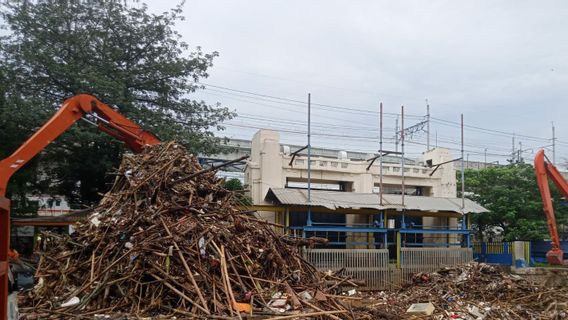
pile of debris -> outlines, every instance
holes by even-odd
[[[72,236],[43,235],[41,257],[36,271],[37,284],[33,290],[24,293],[20,301],[23,319],[82,317],[93,318],[120,315],[124,317],[159,317],[237,319],[247,315],[274,316],[287,319],[296,315],[342,319],[354,318],[353,313],[333,296],[331,291],[350,280],[319,272],[301,257],[299,247],[324,240],[291,238],[274,232],[275,225],[255,218],[253,212],[240,212],[232,193],[223,188],[223,181],[215,177],[213,170],[202,169],[195,158],[179,145],[172,142],[149,147],[142,154],[126,156],[119,169],[114,185],[86,221],[78,226]]]
[[[568,288],[556,288],[548,286],[543,283],[536,285],[519,276],[502,272],[497,266],[474,262],[464,265],[442,268],[435,272],[414,274],[412,282],[398,290],[390,292],[377,292],[368,299],[376,301],[365,308],[368,319],[391,319],[412,318],[417,316],[422,319],[559,319],[568,318]],[[366,318],[361,315],[361,319]]]

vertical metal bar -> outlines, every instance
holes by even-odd
[[[427,116],[426,114],[427,120],[427,152],[430,151],[430,107],[428,103],[428,101],[426,98],[427,106]]]
[[[464,137],[463,114],[461,114],[461,183],[462,203],[462,216],[464,211],[465,205],[465,195],[464,166]]]
[[[401,227],[405,229],[405,217],[404,213],[405,199],[405,162],[404,145],[405,147],[404,140],[404,106],[401,106],[401,129],[400,133],[401,137],[401,179],[402,199],[401,197],[403,210],[402,212],[402,216]]]
[[[512,143],[512,158],[511,162],[514,163],[515,161],[515,135],[513,132]]]
[[[398,152],[399,136],[399,117],[397,114],[395,122],[395,152]]]
[[[401,266],[401,235],[399,231],[396,231],[396,264],[397,268],[400,268]]]
[[[380,187],[379,194],[379,203],[382,208],[383,202],[383,105],[381,101],[380,106],[380,133],[379,138],[380,136],[379,146],[380,148],[379,153],[380,175],[380,180],[379,185],[380,183],[379,189]]]
[[[461,114],[461,193],[462,203],[461,207],[462,219],[462,229],[466,230],[468,225],[467,220],[469,219],[465,213],[465,181],[464,158],[464,125],[463,114]],[[470,246],[470,235],[466,233],[465,238],[466,247],[469,248]]]
[[[311,93],[308,93],[308,128],[307,132],[308,148],[308,171],[307,175],[308,183],[307,199],[308,205],[307,222],[307,226],[312,226],[311,205]]]
[[[438,139],[437,134],[437,130],[435,133],[435,147],[438,148],[438,140],[437,137]]]

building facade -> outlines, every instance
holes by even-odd
[[[281,144],[279,133],[272,130],[259,130],[253,137],[250,149],[250,157],[246,167],[244,180],[249,189],[254,205],[272,207],[275,202],[266,197],[270,189],[290,188],[307,189],[308,165],[305,149],[302,154],[294,154],[302,146],[289,146]],[[383,162],[383,194],[399,195],[402,204],[403,179],[405,197],[425,197],[448,198],[456,200],[456,170],[452,155],[447,149],[437,148],[424,153],[420,159],[405,159],[404,170],[401,157],[385,156]],[[329,150],[313,148],[311,160],[311,189],[362,194],[377,194],[377,204],[380,187],[380,172],[379,159],[370,165],[369,159],[374,155],[349,152],[345,150]],[[381,222],[385,227],[394,229],[407,226],[420,225],[422,229],[434,230],[435,229],[445,230],[449,232],[426,232],[419,235],[421,243],[458,243],[459,236],[453,233],[453,229],[459,229],[460,213],[445,214],[434,208],[404,218],[404,210],[392,209],[389,218]],[[352,210],[337,210],[328,214],[317,214],[318,222],[338,225],[342,224],[347,228],[357,226],[371,226],[382,218],[367,210],[360,214]],[[283,213],[273,209],[259,212],[259,216],[269,221],[293,226],[295,218],[294,213],[289,217],[278,216]],[[364,243],[370,235],[364,232],[356,233],[347,232],[347,237],[351,242]],[[297,212],[297,216],[306,214]],[[305,219],[297,223],[306,223]]]

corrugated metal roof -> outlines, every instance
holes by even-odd
[[[88,209],[78,210],[74,211],[64,214],[56,216],[41,216],[30,218],[15,218],[11,221],[16,225],[42,225],[42,223],[49,224],[56,224],[67,225],[74,224],[78,222],[87,218],[93,210],[92,207]]]
[[[383,195],[383,206],[379,205],[378,195],[373,193],[358,193],[333,191],[311,190],[311,205],[324,207],[333,210],[340,208],[351,209],[373,209],[377,210],[390,209],[399,210],[403,209],[401,195],[387,194]],[[440,211],[461,213],[461,198],[448,198],[434,197],[412,196],[406,195],[404,209],[411,210],[429,212],[435,212]],[[303,206],[307,205],[307,190],[303,189],[271,188],[265,198],[270,201],[275,201],[283,205],[294,205]],[[488,212],[488,210],[471,200],[465,198],[465,204],[464,213],[479,213]]]

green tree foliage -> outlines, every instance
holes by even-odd
[[[483,232],[487,231],[494,227],[503,227],[505,240],[540,240],[549,238],[543,206],[535,176],[534,169],[531,165],[523,163],[517,163],[504,166],[491,167],[480,170],[465,170],[465,184],[466,196],[487,208],[491,212],[472,215],[472,223],[478,235],[483,239]],[[554,198],[554,205],[558,224],[567,222],[568,212],[567,207],[561,204],[561,198],[555,187],[551,185]]]
[[[252,205],[252,198],[246,194],[245,193],[245,189],[243,185],[240,180],[236,178],[231,178],[233,179],[226,180],[224,186],[227,190],[235,191],[236,197],[239,203],[245,206]]]
[[[209,154],[217,151],[218,141],[213,135],[213,129],[223,129],[221,122],[235,115],[226,108],[191,99],[190,95],[201,87],[197,81],[208,76],[207,71],[217,53],[204,53],[197,47],[192,53],[188,44],[182,41],[175,29],[176,22],[183,19],[181,5],[161,14],[148,13],[147,5],[125,1],[97,1],[75,0],[58,1],[42,0],[3,1],[1,16],[10,35],[0,38],[0,59],[2,82],[0,108],[0,142],[0,155],[4,156],[12,152],[57,110],[64,99],[79,93],[93,94],[106,103],[117,107],[120,112],[163,140],[175,140],[184,145],[192,152]],[[98,200],[97,192],[103,192],[112,178],[105,174],[117,166],[122,153],[121,144],[85,123],[77,124],[42,153],[40,175],[34,162],[27,166],[19,179],[14,179],[9,189],[24,194],[35,190],[31,184],[37,184],[69,197],[75,205],[92,203]]]

